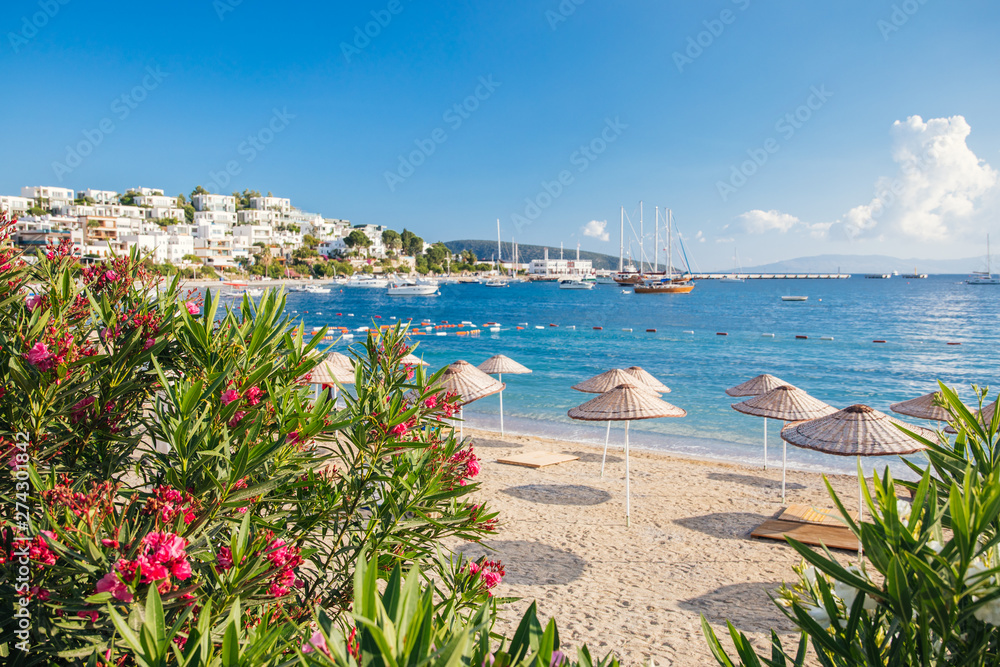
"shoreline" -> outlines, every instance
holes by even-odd
[[[789,470],[787,503],[780,503],[781,471],[717,461],[706,461],[647,450],[630,450],[632,527],[625,527],[625,462],[621,446],[609,448],[606,476],[600,477],[602,446],[541,437],[494,433],[467,427],[466,432],[481,460],[479,497],[500,513],[498,531],[480,544],[452,541],[447,545],[473,559],[483,555],[503,560],[507,574],[495,595],[521,599],[501,607],[496,630],[511,634],[526,607],[536,600],[542,619],[557,618],[564,651],[587,642],[596,658],[613,650],[626,665],[645,663],[650,658],[676,665],[715,664],[699,627],[703,613],[728,646],[727,618],[761,650],[767,648],[772,627],[787,644],[794,641],[793,627],[769,598],[783,582],[797,579],[791,568],[801,560],[794,549],[777,541],[751,539],[748,532],[792,502],[833,508],[820,474]],[[500,464],[496,459],[533,450],[578,455],[578,461],[537,469]],[[849,511],[857,511],[857,479],[848,475],[829,475],[829,481]],[[854,561],[856,555],[837,551],[840,562]]]

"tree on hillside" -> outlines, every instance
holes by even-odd
[[[318,238],[310,234],[306,234],[303,238],[303,243],[310,248],[314,249],[321,244],[321,240]]]
[[[353,230],[344,240],[345,245],[349,248],[364,248],[366,249],[372,245],[372,241],[369,237],[359,230]]]
[[[401,236],[402,246],[405,254],[415,257],[420,256],[423,252],[423,248],[424,242],[422,238],[404,228]]]
[[[202,185],[197,185],[191,193],[191,199],[193,199],[195,195],[202,194],[210,194],[208,190],[206,190]]]
[[[402,238],[399,233],[390,229],[388,229],[382,232],[382,241],[386,248],[393,251],[398,251],[403,247]]]
[[[434,244],[427,250],[426,255],[429,266],[439,266],[444,263],[446,258],[449,258],[451,253],[443,243],[438,242]]]
[[[254,197],[260,197],[261,195],[259,191],[246,189],[241,193],[235,190],[232,194],[236,201],[236,210],[243,210],[251,208],[250,199]]]
[[[119,200],[120,204],[127,206],[135,206],[135,198],[141,195],[133,189],[129,189],[126,193],[120,195]]]

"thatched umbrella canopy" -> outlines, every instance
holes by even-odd
[[[789,385],[781,385],[764,394],[739,403],[732,404],[732,408],[741,413],[790,422],[815,419],[837,412],[836,408],[816,399],[803,390]],[[785,500],[787,462],[787,445],[783,444],[782,471],[782,502]],[[764,457],[766,470],[767,453],[765,440]]]
[[[626,525],[630,525],[630,486],[628,426],[631,420],[671,417],[682,417],[686,415],[686,411],[662,400],[634,384],[621,384],[613,389],[579,406],[568,411],[568,416],[576,420],[595,421],[625,421],[626,495]],[[607,443],[604,454],[606,460]],[[602,477],[604,468],[602,460]]]
[[[454,392],[459,397],[460,415],[462,419],[464,405],[501,391],[506,386],[462,359],[447,367],[437,383],[438,386],[447,391]],[[464,426],[460,425],[460,437],[464,437]]]
[[[782,429],[781,436],[783,440],[796,446],[839,456],[856,456],[860,462],[860,456],[882,456],[911,454],[927,448],[907,434],[898,429],[897,424],[925,438],[933,438],[934,432],[928,429],[907,424],[865,405],[853,405],[834,413],[811,421],[792,423]],[[863,516],[863,497],[859,480],[859,522]]]
[[[401,363],[406,365],[415,366],[425,366],[430,365],[422,359],[418,357],[412,353],[409,353],[401,359]]]
[[[942,422],[950,421],[953,417],[948,410],[939,404],[942,397],[940,392],[932,392],[919,397],[890,405],[890,409],[894,412],[911,417]]]
[[[491,375],[498,374],[498,381],[502,383],[502,373],[515,374],[528,374],[532,372],[531,370],[521,364],[506,356],[501,354],[497,354],[478,366],[479,370]],[[500,403],[500,424],[501,436],[504,436],[503,409],[503,391],[499,391]]]
[[[651,374],[638,366],[631,366],[624,371],[638,379],[640,383],[648,387],[659,394],[671,392],[670,388],[661,382]]]
[[[793,386],[774,376],[769,374],[762,374],[740,384],[725,390],[725,392],[728,396],[737,397],[760,396],[780,386]],[[764,469],[767,470],[767,421],[763,421],[764,437]]]
[[[782,380],[770,374],[762,374],[751,379],[745,382],[725,390],[726,394],[732,397],[741,397],[762,395],[780,386],[792,386]]]
[[[987,426],[992,421],[997,405],[996,401],[991,403],[985,404],[981,410],[975,410],[974,413],[980,422]],[[945,432],[951,434],[956,434],[957,430],[949,424],[944,429]]]
[[[636,378],[636,376],[621,369],[615,368],[590,378],[571,387],[573,389],[581,392],[602,394],[608,392],[621,385],[625,384],[632,385],[636,390],[655,395],[659,393]]]
[[[318,365],[314,368],[311,374],[311,383],[321,385],[325,388],[335,387],[337,383],[343,384],[354,383],[355,379],[355,371],[353,361],[347,356],[333,351]]]

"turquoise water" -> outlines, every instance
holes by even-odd
[[[573,384],[614,367],[642,366],[673,390],[662,398],[688,411],[686,418],[634,421],[630,428],[634,446],[702,457],[759,463],[762,455],[762,419],[736,413],[723,390],[761,373],[768,372],[839,408],[859,402],[887,412],[890,404],[935,390],[938,378],[960,389],[962,395],[971,399],[970,384],[995,385],[1000,362],[996,330],[1000,308],[1000,287],[964,285],[961,276],[933,276],[927,279],[763,280],[734,283],[701,280],[690,295],[625,295],[618,286],[599,286],[591,291],[559,290],[555,283],[520,284],[501,289],[475,285],[443,285],[440,297],[390,297],[381,290],[336,287],[330,295],[288,294],[288,307],[310,327],[332,325],[354,328],[405,320],[500,322],[502,331],[473,337],[420,336],[418,353],[435,369],[462,358],[475,365],[500,352],[533,369],[531,375],[505,376],[504,411],[507,431],[603,443],[604,425],[575,422],[565,412],[594,396],[570,390]],[[855,461],[789,447],[790,467],[851,472]],[[464,417],[474,427],[498,430],[499,401],[494,395],[467,406]],[[780,464],[779,422],[769,421],[769,459]],[[808,295],[807,302],[782,302],[781,295]],[[612,443],[623,438],[620,425],[612,428]]]

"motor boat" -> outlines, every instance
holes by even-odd
[[[331,291],[331,289],[327,287],[323,287],[319,285],[307,285],[301,290],[305,293],[312,294],[329,294]]]
[[[563,279],[559,281],[559,289],[589,290],[595,287],[597,283],[573,279]]]
[[[438,296],[440,292],[437,284],[431,283],[419,283],[408,280],[394,280],[388,284],[388,295],[393,296]]]
[[[506,279],[501,276],[497,276],[489,278],[483,284],[488,287],[509,287],[509,283]]]
[[[378,277],[372,275],[360,274],[355,273],[351,277],[344,285],[351,287],[376,288],[386,288],[389,284],[389,279]]]

